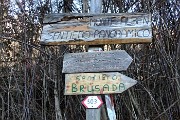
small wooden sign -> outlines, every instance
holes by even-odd
[[[63,65],[63,69],[62,72],[65,73],[75,73],[92,72],[115,71],[119,71],[126,70],[132,61],[132,59],[125,50],[116,50],[112,51],[108,51],[94,52],[76,53],[69,53],[64,55]]]
[[[85,73],[69,74],[65,74],[65,95],[73,95],[90,94],[106,94],[121,93],[131,87],[137,83],[137,81],[131,78],[117,72],[110,72],[106,73]]]
[[[41,39],[41,44],[51,45],[70,44],[76,44],[74,45],[83,44],[93,45],[102,44],[110,44],[131,43],[147,43],[152,41],[151,15],[152,14],[136,13],[131,14],[129,13],[114,14],[110,13],[112,14],[57,14],[52,14],[46,17],[44,21],[44,24]]]

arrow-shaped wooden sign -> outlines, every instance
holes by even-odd
[[[62,72],[65,73],[78,73],[91,72],[95,72],[112,71],[119,71],[126,70],[131,63],[132,61],[132,59],[125,50],[116,50],[112,51],[107,51],[95,52],[77,53],[69,53],[64,55],[63,65],[63,69]]]
[[[105,73],[84,73],[70,74],[66,74],[65,77],[65,95],[70,95],[87,94],[106,94],[121,93],[131,87],[137,83],[137,81],[131,78],[117,72],[107,72]]]

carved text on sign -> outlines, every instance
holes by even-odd
[[[130,26],[145,25],[150,25],[151,23],[151,17],[150,19],[149,15],[143,15],[141,16],[124,16],[112,17],[98,18],[96,17],[90,18],[90,26],[110,26],[115,27],[126,26]]]
[[[107,51],[95,52],[77,53],[69,53],[64,55],[63,65],[63,69],[62,72],[65,73],[75,73],[90,72],[115,71],[119,71],[126,70],[132,61],[132,59],[128,54],[126,51],[122,50],[115,50],[111,51]]]
[[[127,43],[145,42],[150,42],[152,38],[151,19],[151,15],[149,14],[134,14],[136,15],[130,14],[129,15],[123,14],[124,15],[118,14],[114,15],[106,14],[101,14],[98,16],[90,16],[82,18],[82,16],[79,17],[82,19],[72,19],[72,20],[55,22],[55,24],[45,25],[42,33],[42,37],[41,41],[44,42],[50,43],[55,42],[59,42],[59,44],[69,44],[76,44],[72,42],[77,42],[77,44],[99,44],[110,43],[108,44],[115,43],[126,43],[126,40],[130,40]],[[103,42],[98,42],[101,40]]]
[[[89,40],[93,39],[110,38],[110,39],[117,38],[147,38],[152,36],[151,30],[143,28],[144,29],[132,28],[129,28],[125,29],[119,29],[105,30],[107,29],[101,30],[85,31],[64,31],[56,32],[48,35],[52,36],[52,39],[68,39],[81,40],[85,39]]]

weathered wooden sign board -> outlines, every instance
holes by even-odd
[[[105,73],[84,73],[70,74],[66,74],[65,77],[65,95],[70,95],[87,94],[106,94],[121,93],[131,87],[137,83],[137,81],[131,78],[117,72],[107,72]]]
[[[151,15],[151,14],[138,13],[134,14],[127,13],[123,14],[114,14],[109,14],[58,14],[54,15],[56,14],[47,15],[44,21],[44,25],[41,38],[41,44],[51,45],[70,44],[76,44],[74,45],[83,44],[93,45],[104,44],[109,44],[130,43],[147,43],[152,41]]]
[[[90,72],[94,72],[111,71],[119,71],[126,70],[132,61],[132,59],[125,50],[113,50],[113,51],[109,51],[93,52],[75,53],[69,53],[64,55],[63,65],[63,69],[62,72],[65,73],[75,73]]]

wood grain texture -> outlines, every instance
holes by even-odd
[[[92,14],[65,14],[59,15],[59,17],[55,14],[47,16],[45,20],[44,19],[45,26],[44,24],[40,43],[42,44],[49,45],[73,44],[78,45],[85,44],[83,45],[90,44],[88,45],[107,44],[132,43],[147,43],[152,41],[151,15],[149,14],[144,14],[141,13],[137,14],[100,14],[96,15]]]
[[[95,52],[77,53],[69,53],[64,55],[63,65],[63,69],[62,72],[65,73],[72,73],[89,72],[94,72],[111,71],[119,71],[126,70],[132,61],[132,58],[128,55],[126,51],[122,50],[115,50],[113,51],[107,51]]]
[[[114,16],[114,17],[118,16],[122,16],[126,17],[131,16],[133,17],[138,16],[148,15],[152,16],[148,13],[101,13],[97,14],[87,13],[53,13],[49,14],[46,14],[43,22],[45,24],[56,23],[58,22],[70,20],[79,18],[83,19],[84,18],[101,17],[105,17]]]
[[[131,87],[137,83],[137,81],[124,75],[117,72],[106,72],[102,73],[83,73],[69,74],[65,74],[65,95],[72,95],[89,94],[106,94],[121,93]]]

